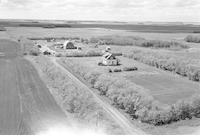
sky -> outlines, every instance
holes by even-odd
[[[45,19],[68,20],[91,20],[114,21],[145,21],[168,22],[200,22],[200,0],[0,0],[0,18],[3,19]]]

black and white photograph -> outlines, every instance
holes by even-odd
[[[200,0],[0,0],[0,135],[200,135]]]

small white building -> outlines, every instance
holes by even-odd
[[[102,64],[104,65],[111,66],[115,66],[119,65],[119,61],[120,63],[119,59],[118,59],[111,53],[108,52],[106,53],[102,56]]]

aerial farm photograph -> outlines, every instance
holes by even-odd
[[[0,0],[0,135],[200,135],[200,0]]]

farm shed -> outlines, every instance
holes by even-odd
[[[119,59],[116,58],[114,54],[113,56],[113,54],[108,52],[109,53],[105,53],[102,57],[102,64],[104,65],[111,66],[115,66],[119,65]]]
[[[75,44],[71,41],[65,41],[63,45],[63,49],[77,49],[77,47],[73,45]]]

